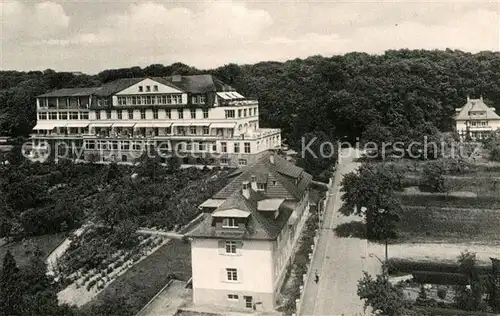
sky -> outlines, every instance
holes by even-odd
[[[386,49],[458,49],[474,53],[485,50],[500,51],[500,0],[465,2],[443,0],[439,1],[377,1],[373,0],[357,1],[279,1],[208,0],[158,1],[105,1],[99,0],[31,1],[0,0],[0,39],[0,69],[22,71],[52,69],[59,71],[80,71],[91,74],[107,69],[180,62],[202,69],[215,68],[230,63],[244,64],[270,60],[281,61],[315,55],[332,56],[354,51],[382,54]]]

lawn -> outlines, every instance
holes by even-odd
[[[187,281],[191,276],[191,255],[190,244],[180,240],[171,240],[165,245],[136,265],[131,268],[123,275],[116,280],[111,284],[93,300],[90,304],[104,304],[103,298],[108,294],[126,298],[127,305],[130,305],[130,315],[134,315],[154,297],[168,282],[171,275],[178,279]]]
[[[461,242],[473,241],[482,242],[498,242],[500,239],[500,211],[491,209],[442,208],[431,206],[405,206],[402,215],[398,230],[401,236],[399,242],[420,240],[424,239],[425,241],[436,240],[458,240]]]
[[[28,262],[30,249],[34,249],[36,247],[43,252],[44,256],[48,256],[66,237],[68,233],[59,233],[57,234],[51,234],[28,238],[21,241],[19,241],[0,246],[0,262],[3,262],[3,259],[7,250],[10,250],[14,257],[19,267],[25,266]]]

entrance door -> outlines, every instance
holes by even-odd
[[[251,296],[244,296],[245,302],[245,307],[248,308],[252,308],[253,306],[253,297]]]

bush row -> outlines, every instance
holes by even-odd
[[[462,197],[442,195],[412,195],[400,194],[399,196],[403,205],[445,208],[445,207],[454,208],[452,207],[461,208],[472,208],[495,209],[500,209],[500,198],[493,196],[469,197]]]
[[[416,310],[418,315],[441,316],[462,316],[460,315],[469,316],[494,316],[497,314],[485,313],[486,312],[469,311],[452,309],[433,307],[416,307],[415,310]]]
[[[459,273],[445,273],[441,272],[419,271],[412,272],[414,282],[425,284],[453,285],[466,285],[469,283],[468,278],[466,275]]]
[[[388,268],[390,274],[403,273],[412,273],[415,271],[435,272],[448,273],[460,273],[460,268],[458,264],[452,263],[429,262],[421,261],[415,261],[396,259],[389,259],[389,263]],[[479,266],[477,267],[479,274],[491,274],[491,266]]]

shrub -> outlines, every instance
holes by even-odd
[[[432,272],[455,273],[460,273],[460,266],[456,263],[429,262],[425,261],[415,261],[399,259],[389,259],[388,266],[388,270],[390,274],[403,273],[411,273],[415,271],[428,271]],[[491,272],[491,266],[477,266],[479,275],[490,274]]]
[[[106,271],[107,271],[108,274],[112,273],[114,269],[113,268],[112,266],[109,266]]]
[[[86,289],[87,287],[87,291],[91,291],[90,290],[97,282],[97,280],[95,279],[91,281],[90,281],[87,286]]]
[[[439,287],[437,291],[437,295],[439,298],[444,300],[446,298],[447,294],[447,288],[443,287]]]

